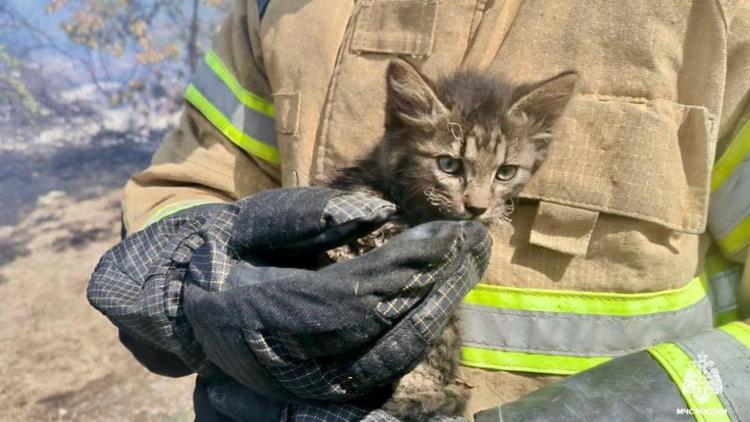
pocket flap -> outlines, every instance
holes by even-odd
[[[431,53],[432,49],[437,18],[437,0],[369,0],[364,3],[358,15],[351,45],[351,49],[355,52],[371,52],[393,54],[403,54],[417,56],[427,56]]]
[[[583,96],[574,100],[559,126],[550,157],[520,196],[645,220],[677,231],[696,234],[705,231],[709,189],[710,171],[713,155],[715,138],[712,134],[712,120],[706,108],[679,104],[664,100],[651,101],[618,97]]]
[[[276,131],[283,134],[294,134],[298,133],[299,129],[301,94],[300,92],[294,92],[290,93],[278,93],[274,94],[275,115],[276,123]]]
[[[599,212],[541,201],[531,229],[529,243],[566,254],[577,256],[585,256],[587,252],[592,233],[598,219]]]

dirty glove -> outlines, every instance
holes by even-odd
[[[486,267],[491,241],[485,229],[475,222],[434,222],[414,228],[390,240],[386,245],[360,257],[320,269],[293,268],[326,249],[347,242],[378,227],[392,215],[396,207],[381,199],[322,188],[270,190],[228,205],[201,208],[163,220],[121,242],[100,260],[87,291],[91,302],[120,328],[132,351],[145,344],[146,353],[135,353],[146,366],[174,376],[195,371],[207,379],[229,376],[263,396],[285,402],[346,401],[360,397],[406,373],[417,363],[430,343],[436,340],[462,297],[477,282]],[[162,368],[164,359],[181,362],[177,367]]]

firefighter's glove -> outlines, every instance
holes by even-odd
[[[379,227],[396,211],[393,205],[377,198],[322,188],[299,188],[267,191],[228,205],[200,208],[165,219],[126,239],[102,257],[87,291],[91,302],[118,326],[134,354],[148,367],[174,376],[194,371],[209,379],[228,375],[263,396],[285,402],[346,401],[366,394],[404,374],[417,363],[431,342],[435,342],[460,300],[479,279],[486,267],[492,241],[484,228],[476,222],[433,222],[408,230],[381,247],[355,259],[317,269],[302,269],[324,250],[348,242]],[[180,361],[185,370],[153,362],[170,357]]]

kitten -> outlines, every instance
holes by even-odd
[[[513,87],[502,81],[476,72],[466,71],[432,82],[406,61],[398,59],[391,62],[387,70],[387,89],[385,135],[372,152],[352,167],[341,170],[327,185],[339,189],[363,192],[379,196],[396,204],[399,210],[398,219],[354,244],[331,251],[329,256],[338,261],[359,255],[379,245],[407,227],[438,219],[474,219],[487,224],[505,221],[512,210],[509,203],[523,188],[546,158],[553,128],[574,93],[578,74],[568,71],[538,83]],[[401,379],[383,409],[403,421],[425,421],[436,416],[458,416],[463,412],[469,393],[468,387],[457,379],[460,355],[460,339],[455,316],[445,330],[440,340],[417,367]]]

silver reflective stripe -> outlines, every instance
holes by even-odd
[[[239,129],[245,134],[269,146],[276,148],[275,122],[273,118],[258,112],[242,104],[234,94],[213,70],[209,67],[205,61],[201,61],[199,66],[192,80],[192,84],[198,89],[203,96],[213,104],[222,115],[229,119],[233,126]]]
[[[712,330],[698,336],[677,343],[684,352],[689,355],[698,369],[711,372],[712,377],[716,380],[720,379],[722,387],[717,395],[732,421],[750,421],[750,387],[748,383],[750,379],[750,350],[728,334],[718,330]],[[715,372],[710,369],[715,368]]]
[[[614,356],[641,350],[652,345],[695,335],[714,326],[710,300],[705,297],[699,301],[678,311],[635,316],[622,316],[544,312],[511,310],[464,303],[459,310],[459,321],[463,345],[508,351],[577,356]]]
[[[709,295],[711,299],[714,314],[716,314],[737,309],[738,305],[737,302],[738,294],[742,276],[742,266],[737,265],[717,273],[709,274]]]
[[[709,209],[708,225],[711,232],[715,238],[720,239],[725,237],[746,217],[750,214],[750,157],[745,158],[726,181],[722,184],[720,188],[711,194]]]

